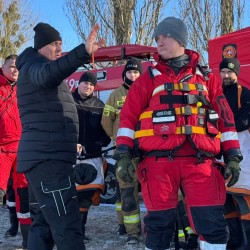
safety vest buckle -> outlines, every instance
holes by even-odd
[[[183,106],[185,107],[181,107],[181,114],[184,115],[192,115],[192,108],[189,106]]]
[[[180,91],[184,91],[189,92],[190,91],[190,87],[188,83],[186,82],[179,82],[178,85]]]
[[[202,83],[196,83],[196,90],[199,91],[203,91],[204,89],[204,87]]]
[[[184,125],[186,126],[182,126],[181,129],[181,134],[189,135],[193,134],[192,126],[190,125]]]
[[[196,99],[195,95],[186,94],[185,96],[185,100],[186,104],[196,104],[197,103],[197,99]]]
[[[164,90],[167,91],[173,91],[174,89],[174,83],[170,82],[166,83],[164,83]]]
[[[200,107],[198,109],[198,114],[201,115],[205,115],[205,109]]]

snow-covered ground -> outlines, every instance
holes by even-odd
[[[86,250],[131,250],[136,249],[141,250],[145,248],[144,244],[144,240],[142,236],[141,236],[139,245],[126,245],[126,236],[118,236],[116,232],[117,228],[117,222],[115,209],[115,205],[106,205],[102,204],[97,207],[92,206],[89,212],[88,220],[86,230],[86,235],[91,236],[91,241],[86,244]],[[4,234],[9,226],[8,209],[4,206],[0,208],[0,250],[15,250],[20,249],[21,245],[21,236],[19,231],[17,236],[13,238],[4,238]],[[141,204],[142,218],[146,210],[143,204]]]

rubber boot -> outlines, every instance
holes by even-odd
[[[250,249],[250,220],[241,220],[241,223],[243,231],[243,238],[242,249]]]
[[[23,249],[27,249],[28,237],[30,226],[30,224],[20,224],[20,229],[22,237],[22,247]]]
[[[88,211],[82,211],[80,212],[81,216],[81,221],[82,231],[83,239],[84,243],[88,243],[89,242],[91,238],[87,236],[86,237],[85,231],[85,229],[86,231],[85,226],[87,222]]]
[[[9,229],[5,232],[5,237],[15,237],[17,235],[18,229],[19,224],[16,212],[16,208],[15,207],[11,207],[10,209],[9,207],[9,213],[10,225]]]

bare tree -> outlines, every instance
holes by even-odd
[[[27,8],[27,1],[15,0],[16,1],[6,0],[0,0],[0,60],[3,61],[8,55],[12,54],[16,54],[19,48],[27,42],[31,37],[31,28],[35,19],[31,13]],[[23,9],[25,5],[25,10]]]
[[[201,63],[207,63],[208,41],[211,39],[220,36],[222,29],[221,24],[222,26],[221,18],[226,14],[223,14],[222,3],[228,5],[231,0],[220,0],[222,1],[214,0],[179,0],[178,2],[177,11],[179,16],[183,17],[188,26],[189,34],[189,47],[196,50],[200,53],[201,57]],[[231,10],[231,13],[234,13],[235,9],[237,10],[237,15],[234,15],[237,23],[237,27],[233,30],[238,30],[241,26],[241,20],[244,13],[243,10],[245,4],[245,0],[238,0],[233,2],[234,4]],[[231,26],[231,23],[225,22],[223,25]],[[232,28],[230,26],[230,31],[228,28],[228,32],[232,32]],[[229,11],[230,5],[227,11]]]
[[[101,24],[100,36],[104,37],[108,45],[134,43],[139,44],[152,45],[153,43],[152,33],[159,20],[162,12],[166,9],[167,5],[170,0],[146,0],[142,1],[132,0],[87,0],[83,1],[79,0],[66,0],[65,8],[64,9],[70,21],[73,28],[77,33],[81,39],[85,40],[89,30],[93,23],[97,22]]]
[[[221,0],[221,35],[227,34],[234,31],[234,23],[233,0]]]

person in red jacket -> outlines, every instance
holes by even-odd
[[[213,163],[216,155],[222,150],[225,161],[227,165],[226,175],[232,175],[227,185],[231,186],[238,181],[240,171],[239,164],[242,158],[232,113],[224,96],[218,79],[212,74],[207,74],[199,65],[199,53],[186,49],[188,40],[187,28],[183,21],[174,17],[167,17],[157,25],[154,34],[158,53],[155,54],[156,66],[150,68],[136,80],[131,87],[120,115],[120,125],[117,137],[117,147],[115,157],[118,167],[117,172],[121,179],[128,182],[136,172],[131,162],[135,148],[139,156],[140,162],[136,171],[142,188],[142,196],[148,211],[144,219],[146,240],[145,241],[146,249],[162,250],[169,249],[175,228],[176,216],[176,209],[178,202],[178,191],[181,186],[185,194],[185,198],[190,224],[194,232],[200,236],[200,249],[212,250],[226,249],[227,234],[226,227],[226,222],[223,216],[226,193],[224,179],[220,168]]]
[[[15,163],[18,144],[20,138],[21,130],[21,126],[17,104],[15,84],[18,76],[18,71],[15,66],[16,56],[12,55],[7,57],[2,66],[0,70],[0,204],[4,203],[3,202],[3,197],[6,193],[8,180],[9,180],[10,174],[12,168]]]
[[[21,124],[17,105],[16,90],[16,86],[15,86],[18,76],[18,71],[16,67],[16,63],[17,55],[10,55],[5,60],[0,71],[0,150],[0,202],[2,202],[3,195],[7,192],[7,203],[9,211],[10,223],[10,227],[5,234],[6,237],[12,237],[17,234],[18,226],[18,220],[20,223],[20,227],[23,240],[22,245],[23,248],[27,248],[27,241],[29,228],[31,221],[29,212],[28,191],[28,184],[24,174],[20,173],[17,173],[16,169],[17,165],[16,162],[18,143],[20,139],[21,131]],[[8,179],[10,184],[7,191]]]

